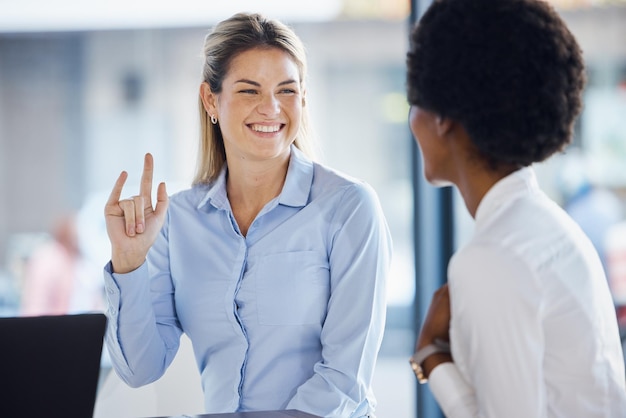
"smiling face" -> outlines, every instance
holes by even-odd
[[[214,94],[205,82],[202,87],[202,96],[206,111],[218,119],[228,160],[237,159],[252,161],[259,161],[278,158],[288,159],[290,146],[295,139],[299,129],[301,119],[304,94],[297,66],[289,54],[277,48],[255,48],[240,53],[231,62],[220,93]]]

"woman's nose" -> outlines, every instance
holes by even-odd
[[[263,95],[262,99],[258,106],[258,112],[266,116],[277,116],[280,112],[280,103],[278,99],[274,95],[270,94],[271,95]]]

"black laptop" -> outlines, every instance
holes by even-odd
[[[88,418],[93,416],[97,390],[103,341],[106,325],[106,316],[100,312],[70,315],[0,318],[0,417],[39,417]]]

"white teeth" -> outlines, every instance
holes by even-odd
[[[266,126],[268,125],[252,125],[252,128],[254,131],[268,133],[272,132],[276,132],[280,129],[280,125]]]

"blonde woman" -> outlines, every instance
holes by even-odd
[[[112,260],[104,269],[109,302],[109,327],[106,340],[116,372],[131,386],[140,386],[160,378],[174,357],[183,331],[191,339],[203,385],[206,413],[294,409],[325,417],[371,417],[376,403],[370,386],[385,323],[385,288],[391,253],[391,236],[373,188],[314,162],[309,153],[305,89],[306,61],[302,43],[288,26],[255,14],[238,14],[218,24],[205,40],[203,77],[199,97],[202,133],[199,168],[192,187],[168,198],[164,184],[159,185],[156,206],[151,203],[153,157],[146,155],[140,193],[132,198],[119,200],[127,174],[121,173],[105,209],[107,228],[112,246]]]

